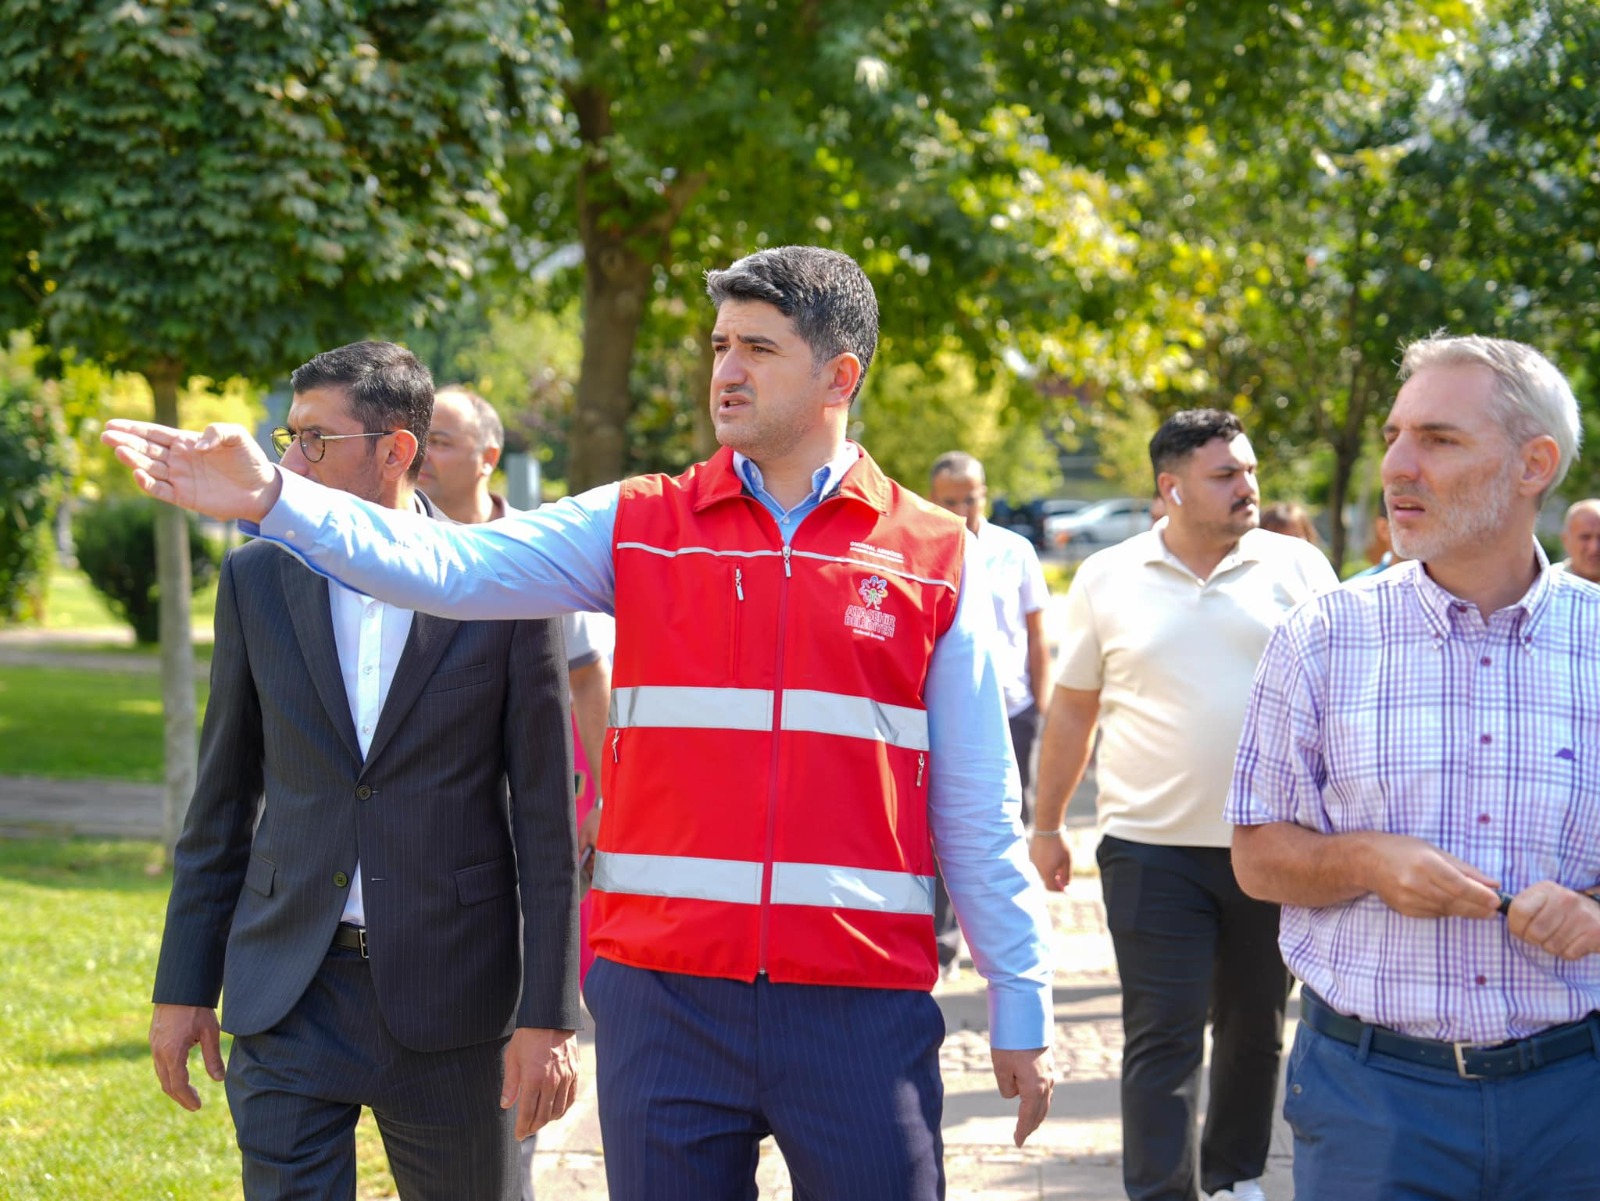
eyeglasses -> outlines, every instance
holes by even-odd
[[[286,455],[291,445],[298,441],[302,455],[310,463],[319,463],[326,453],[326,443],[343,440],[382,437],[399,431],[383,431],[338,435],[326,435],[314,430],[307,430],[297,433],[279,426],[271,432],[271,441],[275,451],[281,457]]]

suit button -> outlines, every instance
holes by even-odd
[[[347,886],[349,882],[349,876],[345,873],[340,871],[335,873],[332,878],[333,882],[336,887],[343,888]]]
[[[373,791],[370,786],[363,784],[356,788],[355,793],[356,797],[361,800],[369,799]]]

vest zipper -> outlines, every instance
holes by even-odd
[[[769,799],[761,899],[758,951],[758,974],[766,975],[768,967],[772,881],[775,857],[775,827],[780,788],[778,775],[781,742],[784,666],[786,639],[786,614],[791,554],[790,545],[783,546],[784,578],[780,585],[776,671],[774,681],[774,698],[771,759],[769,771]]]
[[[619,747],[621,730],[618,728],[613,731],[612,745],[613,759],[614,764],[619,762]]]
[[[736,566],[733,575],[735,602],[732,609],[728,646],[727,675],[730,681],[737,679],[742,630],[743,602],[745,598],[742,582],[742,567]]]
[[[916,780],[916,786],[920,788],[922,786],[926,757],[925,753],[919,752],[917,761],[918,765]]]

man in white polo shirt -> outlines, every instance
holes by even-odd
[[[1253,675],[1270,633],[1293,606],[1338,584],[1328,561],[1311,544],[1258,529],[1257,459],[1236,417],[1214,409],[1177,412],[1150,441],[1152,468],[1168,517],[1155,528],[1086,559],[1069,590],[1060,675],[1041,740],[1037,817],[1030,853],[1048,888],[1064,889],[1072,863],[1061,829],[1066,803],[1082,778],[1097,727],[1101,882],[1122,983],[1125,1039],[1122,1085],[1124,1181],[1132,1201],[1194,1201],[1198,1187],[1215,1198],[1258,1198],[1270,1135],[1289,979],[1277,949],[1278,908],[1244,896],[1234,877],[1222,811]],[[1208,1015],[1214,1025],[1208,1113],[1196,1156],[1198,1086]]]
[[[1043,629],[1044,610],[1050,594],[1036,552],[1028,539],[986,520],[986,475],[981,462],[967,452],[951,451],[937,457],[930,470],[929,499],[962,519],[977,540],[992,595],[997,637],[990,648],[1007,709],[1011,741],[1020,776],[1023,825],[1032,821],[1036,745],[1050,693],[1049,652]],[[941,874],[936,877],[934,921],[941,973],[947,980],[957,975],[961,935]]]

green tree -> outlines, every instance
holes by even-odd
[[[1021,327],[1047,332],[1074,318],[1093,325],[1093,274],[1051,255],[1031,203],[1040,155],[1053,164],[1093,164],[1119,174],[1155,141],[1206,119],[1224,133],[1254,127],[1329,77],[1360,24],[1391,7],[1376,0],[1255,0],[1221,6],[1196,0],[1013,0],[997,6],[965,0],[806,0],[793,4],[715,0],[574,0],[557,5],[564,62],[557,127],[517,169],[516,217],[527,233],[550,244],[581,243],[585,344],[574,410],[573,487],[614,479],[628,467],[629,424],[640,396],[636,350],[676,346],[672,331],[685,311],[703,316],[701,273],[750,250],[787,241],[821,242],[854,254],[884,297],[885,337],[907,355],[926,356],[956,337],[987,382]]]
[[[0,328],[39,326],[50,343],[149,379],[158,420],[176,425],[178,388],[192,374],[270,379],[320,349],[394,327],[418,310],[441,309],[503,225],[496,192],[508,130],[540,101],[541,65],[532,36],[539,11],[504,0],[471,0],[421,5],[402,0],[213,4],[127,0],[0,0],[0,231],[10,279],[0,294]],[[163,685],[167,731],[167,837],[174,840],[193,781],[194,730],[187,543],[182,517],[173,509],[159,524]]]

